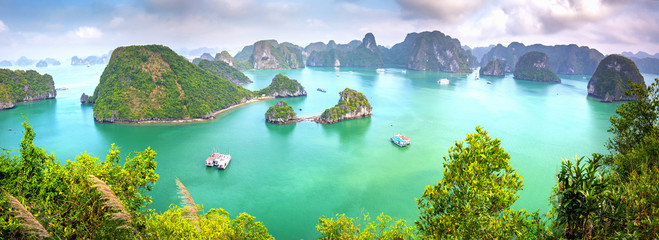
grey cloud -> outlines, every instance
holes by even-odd
[[[490,0],[464,0],[462,1],[454,0],[395,0],[401,8],[402,17],[409,19],[418,18],[429,18],[451,23],[459,22],[470,15],[487,5]]]

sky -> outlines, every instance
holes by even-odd
[[[318,0],[312,1],[290,0],[119,0],[110,1],[90,0],[35,1],[30,0],[0,0],[0,60],[15,60],[22,55],[36,60],[48,57],[67,59],[73,56],[103,55],[119,46],[150,44],[162,44],[174,49],[207,47],[237,53],[242,47],[264,39],[275,39],[281,42],[290,42],[303,47],[313,42],[334,40],[338,43],[346,43],[355,39],[361,40],[367,32],[373,33],[379,45],[390,46],[403,41],[407,33],[438,30],[473,48],[501,43],[506,46],[514,40],[527,45],[539,43],[547,45],[574,44],[595,48],[604,54],[644,51],[651,54],[659,53],[659,0],[437,0]]]

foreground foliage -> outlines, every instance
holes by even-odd
[[[362,219],[356,219],[348,217],[344,214],[337,214],[335,218],[329,218],[323,217],[319,219],[319,223],[316,227],[321,236],[318,238],[322,240],[339,239],[380,239],[393,240],[416,239],[415,231],[412,227],[408,227],[404,220],[396,220],[385,214],[381,214],[373,221],[368,214],[364,215]],[[362,227],[361,222],[363,222],[363,229]]]

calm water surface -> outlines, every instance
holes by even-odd
[[[267,86],[275,74],[282,73],[301,82],[309,96],[285,99],[296,111],[299,116],[317,115],[338,101],[338,92],[347,87],[363,92],[373,106],[373,117],[327,125],[305,122],[282,126],[264,123],[264,112],[278,100],[263,101],[240,107],[219,115],[215,121],[178,124],[123,125],[94,123],[91,107],[78,104],[81,93],[92,93],[105,66],[63,66],[38,69],[39,72],[52,74],[57,86],[71,89],[58,92],[57,99],[19,104],[15,109],[0,111],[0,148],[17,149],[22,136],[20,124],[25,116],[37,131],[36,144],[55,154],[62,162],[85,152],[103,159],[112,142],[125,154],[151,147],[157,151],[159,181],[152,192],[153,202],[150,207],[162,212],[172,204],[178,204],[175,178],[179,178],[186,186],[197,203],[206,208],[224,208],[234,216],[245,211],[265,223],[271,234],[280,239],[310,239],[318,237],[315,227],[319,217],[343,213],[356,218],[363,212],[377,215],[381,212],[396,217],[406,219],[411,226],[419,213],[414,199],[420,197],[426,185],[435,184],[442,176],[442,159],[450,146],[481,125],[493,136],[502,140],[503,147],[511,156],[511,163],[524,178],[524,189],[514,207],[547,212],[548,199],[561,159],[605,151],[604,145],[608,137],[609,117],[614,113],[616,104],[606,104],[586,97],[587,78],[583,76],[560,76],[564,83],[558,84],[518,81],[509,76],[497,78],[483,77],[476,81],[473,74],[454,74],[421,72],[389,68],[382,74],[373,69],[345,68],[308,68],[300,70],[254,71],[244,72],[255,82],[244,87],[254,90]],[[232,164],[224,171],[204,167],[204,158],[215,149],[232,154]],[[411,137],[413,144],[406,148],[399,148],[388,140],[396,132]],[[451,84],[441,86],[436,80],[448,78]],[[327,88],[327,93],[317,92],[317,88]],[[648,82],[657,75],[645,75]]]

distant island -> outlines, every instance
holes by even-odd
[[[208,53],[204,53],[201,57],[193,60],[193,63],[198,63],[203,59],[209,60],[222,61],[240,70],[264,70],[287,69],[296,69],[305,67],[304,58],[301,47],[293,44],[285,42],[280,44],[275,40],[261,40],[249,46],[244,47],[235,57],[231,57],[229,53],[225,51],[219,53],[213,58]]]
[[[431,32],[411,33],[407,35],[404,41],[393,46],[389,49],[382,47],[380,48],[383,53],[384,64],[389,64],[403,66],[410,70],[460,73],[472,73],[471,67],[476,67],[479,61],[471,53],[471,51],[464,50],[461,45],[459,40],[446,35],[439,31],[433,31]]]
[[[506,62],[506,72],[512,73],[515,70],[510,68],[516,66],[517,62],[521,56],[529,52],[534,51],[545,53],[549,59],[549,65],[557,74],[576,75],[591,75],[595,70],[600,60],[605,57],[598,50],[589,48],[585,46],[580,47],[574,44],[549,46],[538,44],[527,46],[518,42],[514,42],[505,47],[499,44],[489,50],[481,59],[480,66],[484,68],[491,60],[498,59],[502,60]]]
[[[22,102],[43,100],[55,98],[57,94],[54,86],[54,82],[52,76],[47,74],[42,75],[33,70],[24,71],[22,70],[18,70],[0,69],[0,110],[8,109],[15,107],[15,104]]]
[[[556,75],[549,65],[549,61],[548,57],[545,53],[534,51],[526,53],[519,58],[515,67],[514,76],[515,79],[524,80],[544,82],[555,82],[559,83],[561,82],[560,78]]]
[[[4,60],[0,61],[0,67],[11,67],[12,65],[13,64],[9,61],[7,60]]]
[[[484,76],[497,76],[502,77],[500,76],[505,76],[506,71],[505,70],[507,66],[505,61],[504,61],[500,59],[493,59],[495,60],[490,60],[486,66],[480,68],[479,75]]]
[[[95,120],[99,122],[118,123],[176,122],[187,121],[193,121],[213,119],[217,114],[233,107],[263,99],[271,99],[277,97],[302,96],[307,94],[303,87],[296,81],[292,80],[281,74],[274,77],[272,83],[267,87],[259,91],[251,91],[243,88],[226,79],[223,74],[213,73],[191,63],[167,47],[159,45],[147,45],[145,46],[136,46],[120,47],[115,50],[92,96],[84,94],[80,97],[81,104],[93,104]],[[224,64],[226,71],[232,73],[238,70]],[[203,59],[210,64],[217,64]]]
[[[89,56],[83,59],[76,56],[71,57],[71,65],[87,65],[104,64],[108,62],[110,57],[109,55],[104,55],[100,56]]]
[[[361,42],[356,40],[344,45],[336,45],[332,40],[325,46],[321,43],[315,43],[305,48],[308,52],[308,55],[306,63],[308,66],[321,67],[383,67],[383,63],[381,54],[374,37],[373,33],[367,33]]]
[[[595,72],[588,83],[588,95],[601,99],[602,102],[627,101],[635,100],[632,96],[625,95],[625,92],[630,89],[629,82],[645,85],[644,79],[633,61],[626,57],[614,54],[606,57],[600,62]]]

